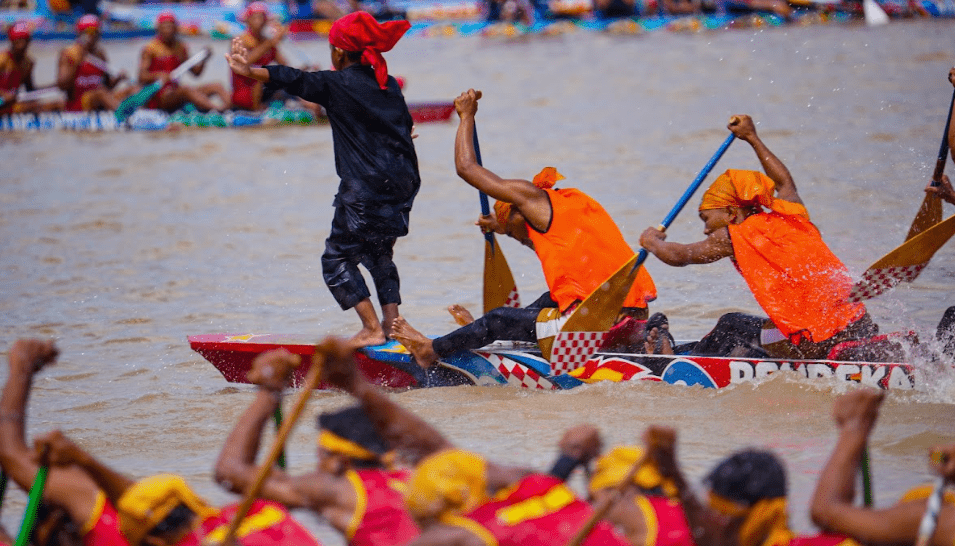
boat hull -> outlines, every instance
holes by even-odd
[[[415,364],[412,357],[399,343],[391,342],[384,345],[366,348],[359,352],[356,358],[359,371],[374,383],[387,388],[411,388],[459,385],[501,385],[544,390],[561,390],[603,381],[654,381],[677,385],[719,388],[758,380],[778,372],[791,372],[793,376],[807,380],[824,380],[853,383],[883,389],[903,390],[924,389],[924,380],[916,367],[909,364],[810,360],[804,361],[673,355],[650,355],[619,353],[597,353],[581,367],[569,374],[553,375],[550,365],[532,345],[500,342],[478,350],[458,352],[425,372]],[[190,346],[215,366],[230,383],[248,383],[246,375],[255,356],[267,350],[283,348],[306,358],[313,354],[317,336],[264,334],[208,334],[189,337]],[[305,364],[296,371],[296,383],[301,385],[311,360],[305,358]]]

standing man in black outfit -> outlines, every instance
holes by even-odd
[[[381,344],[387,340],[400,303],[398,271],[393,261],[393,248],[396,238],[408,234],[410,209],[421,184],[413,141],[412,119],[396,80],[387,74],[387,66],[381,53],[389,51],[411,26],[406,20],[380,24],[367,12],[355,12],[336,20],[329,33],[333,71],[306,72],[283,66],[251,67],[246,59],[247,51],[241,42],[233,41],[231,55],[227,56],[231,69],[237,74],[265,82],[265,93],[279,89],[308,101],[316,102],[325,108],[332,128],[336,168],[341,181],[334,203],[335,213],[322,262],[324,279],[336,300],[344,310],[355,307],[363,327],[351,340],[357,346]],[[358,264],[364,265],[372,275],[384,319],[379,321]]]

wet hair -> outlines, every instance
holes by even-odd
[[[36,524],[31,542],[35,546],[78,546],[84,543],[77,525],[63,508],[41,501],[37,509]]]
[[[361,60],[363,52],[361,51],[345,51],[345,55],[347,59],[351,62],[355,63],[359,63]]]
[[[734,454],[717,465],[704,480],[713,492],[727,499],[749,506],[763,499],[787,496],[787,492],[785,471],[779,459],[768,451],[746,450]]]
[[[373,423],[360,406],[351,406],[339,411],[319,414],[317,421],[317,428],[330,432],[340,437],[355,443],[372,452],[380,457],[389,450],[387,444],[377,431]],[[357,466],[379,466],[379,461],[356,461],[352,462]]]
[[[196,513],[184,504],[179,504],[162,520],[153,527],[146,535],[160,537],[174,534],[180,531],[184,528],[189,528]]]

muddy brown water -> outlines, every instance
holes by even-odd
[[[185,343],[189,334],[221,332],[348,334],[357,329],[357,318],[338,309],[321,280],[320,261],[337,185],[329,127],[258,130],[200,130],[169,133],[81,134],[74,133],[0,134],[0,348],[23,336],[53,336],[63,351],[60,362],[37,378],[30,415],[31,434],[58,427],[107,461],[134,477],[167,470],[184,475],[199,492],[219,504],[235,500],[211,481],[211,468],[229,428],[253,396],[249,387],[230,385]],[[392,73],[406,76],[408,101],[447,100],[471,86],[485,91],[477,119],[485,165],[504,176],[528,178],[550,164],[605,205],[634,246],[642,229],[659,222],[723,139],[730,114],[752,113],[765,141],[788,165],[823,237],[856,275],[902,241],[932,170],[952,89],[945,76],[954,63],[951,21],[896,22],[885,27],[821,26],[624,37],[583,32],[530,39],[406,38],[387,56]],[[822,381],[808,384],[781,374],[767,381],[716,391],[648,383],[592,385],[554,394],[505,388],[461,387],[398,393],[395,398],[439,427],[456,442],[503,462],[547,467],[562,429],[581,421],[598,423],[610,444],[636,441],[648,423],[663,423],[680,429],[680,459],[696,480],[721,457],[747,445],[769,447],[786,459],[792,493],[790,507],[795,528],[808,531],[807,501],[834,439],[830,415],[833,397],[846,387]],[[454,326],[444,307],[455,302],[479,308],[483,241],[472,224],[479,210],[476,192],[455,177],[452,152],[456,123],[420,125],[416,142],[423,182],[412,216],[412,233],[396,245],[405,316],[424,333],[440,334]],[[927,478],[925,450],[937,443],[955,441],[952,374],[934,374],[926,392],[892,394],[871,444],[877,504],[891,503],[903,490]],[[758,307],[730,263],[675,269],[651,258],[647,265],[660,291],[653,308],[667,313],[677,338],[699,338],[726,311],[758,312]],[[928,337],[955,291],[955,246],[948,244],[915,283],[869,303],[869,310],[885,330],[915,330]],[[314,464],[314,413],[348,403],[340,393],[318,393],[288,447],[291,468],[302,471]],[[507,240],[502,245],[526,299],[545,290],[535,256]],[[691,241],[703,236],[694,201],[669,231],[671,240]],[[38,82],[51,82],[58,43],[34,43]],[[113,64],[132,72],[142,41],[106,43]],[[759,168],[751,149],[737,141],[717,168]],[[17,529],[25,495],[11,489],[1,514],[5,528]],[[328,66],[326,43],[295,42],[298,55]],[[203,78],[225,80],[224,42],[208,42],[217,51]],[[304,522],[330,544],[341,542],[320,520],[302,513]]]

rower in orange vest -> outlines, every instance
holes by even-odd
[[[405,507],[403,496],[410,473],[405,469],[390,468],[394,456],[361,408],[349,407],[339,411],[322,413],[318,419],[318,464],[315,470],[306,474],[293,476],[277,469],[266,478],[260,497],[281,503],[294,508],[305,508],[326,519],[330,525],[342,533],[351,546],[395,546],[407,544],[419,535],[418,527]],[[224,445],[216,466],[216,480],[234,492],[244,492],[256,478],[259,468],[256,463],[256,456],[263,428],[278,407],[281,391],[290,384],[292,371],[300,358],[285,351],[272,351],[256,357],[248,379],[259,385],[258,395],[239,421]]]
[[[462,350],[479,348],[497,340],[537,342],[545,358],[549,358],[554,339],[575,308],[635,254],[611,217],[597,201],[576,188],[554,189],[554,185],[565,177],[552,167],[546,167],[531,180],[504,179],[477,163],[473,137],[478,95],[473,89],[461,94],[454,102],[461,121],[455,139],[455,161],[458,173],[464,181],[497,200],[494,215],[482,216],[478,222],[484,232],[492,231],[512,237],[535,251],[540,261],[549,291],[534,303],[524,308],[500,307],[451,333],[432,340],[416,331],[402,316],[395,320],[392,337],[409,349],[420,366],[427,368],[441,358]],[[642,322],[649,318],[648,303],[656,298],[656,288],[646,268],[641,268],[623,306],[624,314]]]
[[[751,144],[766,172],[728,170],[713,183],[704,195],[699,210],[707,238],[697,243],[685,244],[666,242],[666,234],[653,227],[645,230],[640,239],[641,245],[663,262],[673,266],[710,263],[726,257],[731,259],[769,319],[758,330],[740,333],[774,357],[816,359],[825,358],[833,347],[841,342],[871,337],[879,332],[863,304],[850,302],[848,298],[853,282],[846,267],[825,244],[819,231],[811,222],[788,169],[761,141],[750,116],[733,116],[729,129],[739,138]],[[732,333],[714,331],[710,335],[715,337]]]

